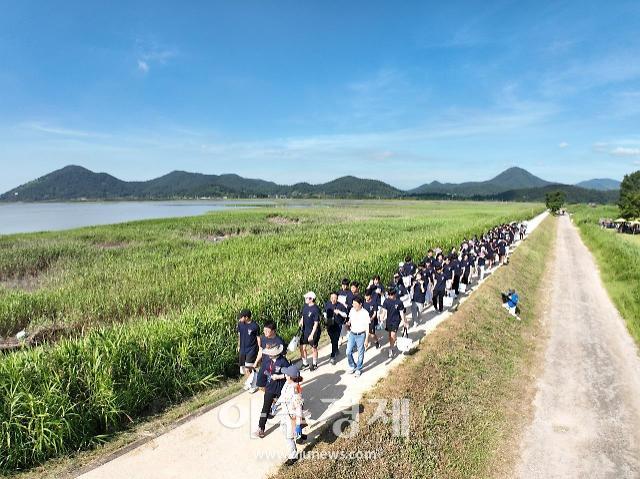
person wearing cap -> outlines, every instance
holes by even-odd
[[[262,408],[258,425],[258,430],[253,434],[259,438],[264,438],[266,423],[275,402],[280,395],[285,382],[285,376],[281,370],[291,365],[283,353],[284,349],[283,344],[278,344],[270,348],[263,349],[263,355],[265,366],[266,385]]]
[[[289,466],[296,462],[298,458],[296,442],[296,437],[305,437],[302,433],[302,426],[304,421],[303,414],[303,404],[302,391],[300,386],[301,378],[299,369],[294,365],[281,369],[281,373],[285,375],[286,381],[282,388],[280,396],[276,403],[280,420],[280,425],[288,450],[288,459],[284,464]]]
[[[258,372],[255,376],[254,385],[259,388],[265,389],[267,382],[266,368],[267,364],[266,358],[262,360],[263,356],[268,356],[264,353],[267,349],[276,348],[280,346],[284,347],[284,341],[276,332],[276,326],[274,322],[270,320],[265,323],[263,327],[263,334],[259,339],[259,348],[257,357],[253,367],[256,369],[258,363],[260,363],[260,368]]]
[[[404,322],[404,327],[408,327],[407,321],[405,315],[405,308],[403,302],[398,299],[398,293],[397,288],[390,284],[388,291],[388,296],[383,303],[382,308],[386,310],[387,317],[385,329],[387,330],[389,337],[389,358],[393,358],[397,332],[401,322]]]
[[[339,351],[339,339],[343,324],[346,322],[347,316],[346,306],[337,301],[338,295],[336,292],[330,294],[330,300],[325,305],[325,323],[327,328],[327,332],[330,338],[332,349],[330,359],[331,364],[335,364]]]
[[[321,333],[320,322],[321,313],[319,308],[315,303],[316,295],[311,290],[304,295],[305,303],[302,309],[301,318],[299,322],[302,332],[300,343],[300,353],[303,363],[302,365],[303,369],[309,367],[307,356],[307,351],[306,344],[310,345],[312,349],[312,360],[311,371],[317,369],[318,355],[318,345]]]
[[[238,315],[237,331],[238,333],[238,344],[237,348],[239,355],[239,363],[240,371],[245,377],[244,389],[253,393],[258,389],[253,384],[254,367],[259,351],[259,344],[260,328],[257,323],[252,320],[252,315],[251,311],[247,309],[243,309]]]
[[[364,300],[359,294],[353,298],[353,307],[349,314],[349,319],[347,324],[350,326],[346,352],[348,363],[351,369],[349,374],[355,374],[358,378],[361,374],[363,365],[365,350],[365,340],[369,331],[370,319],[370,315],[368,311],[363,308]],[[358,354],[358,359],[357,364],[353,358],[353,351],[357,348]]]

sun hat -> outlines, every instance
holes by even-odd
[[[300,376],[300,372],[297,366],[293,365],[292,365],[285,368],[281,369],[281,372],[287,376],[288,376],[295,379],[299,377]]]
[[[316,296],[314,292],[310,291],[304,295],[304,297],[305,299],[310,298],[314,300],[316,299]]]
[[[283,351],[284,348],[282,344],[277,344],[276,346],[268,348],[263,349],[263,354],[269,356],[276,356],[280,355]]]

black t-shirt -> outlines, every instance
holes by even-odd
[[[327,315],[327,319],[334,318],[336,326],[341,326],[345,321],[347,314],[346,307],[342,303],[338,302],[335,304],[331,303],[331,301],[325,302],[325,311]]]
[[[275,358],[267,357],[263,362],[265,365],[264,372],[267,377],[266,382],[265,391],[271,393],[276,396],[279,396],[286,381],[286,378],[278,379],[271,379],[271,375],[280,374],[282,369],[290,366],[290,363],[285,356],[281,355]]]
[[[306,336],[310,335],[315,323],[319,323],[320,319],[320,311],[319,307],[315,304],[309,305],[305,304],[302,310],[303,326],[303,334]],[[319,324],[316,333],[317,335],[320,331]]]
[[[370,318],[374,319],[373,318],[377,311],[378,306],[377,303],[372,300],[373,301],[363,303],[363,307],[369,314]]]
[[[425,303],[426,297],[427,283],[423,281],[422,285],[420,282],[416,282],[413,287],[413,301],[419,303]],[[424,289],[424,291],[421,290]]]

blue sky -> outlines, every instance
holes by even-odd
[[[488,179],[509,166],[520,166],[548,180],[574,182],[594,177],[622,178],[625,173],[640,169],[640,1],[512,2],[245,1],[241,2],[39,2],[0,2],[0,192],[70,163],[130,180],[150,179],[176,169],[209,173],[231,173],[289,183],[299,181],[320,182],[348,174],[380,179],[404,189],[434,180],[459,181]]]

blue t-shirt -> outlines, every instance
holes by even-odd
[[[264,368],[264,373],[266,377],[266,384],[265,388],[266,392],[272,393],[276,396],[279,396],[286,381],[286,378],[278,379],[273,379],[270,377],[274,374],[281,374],[282,369],[290,366],[290,363],[285,356],[281,355],[275,358],[269,357]]]
[[[258,349],[258,343],[257,339],[260,334],[260,326],[254,321],[249,322],[251,323],[238,322],[237,327],[237,332],[239,333],[240,343],[240,353],[243,354],[257,353]]]
[[[335,321],[335,327],[341,327],[345,321],[347,314],[346,308],[341,302],[336,302],[336,304],[332,304],[331,301],[325,302],[325,311],[327,315],[327,319],[333,318]]]
[[[364,302],[363,307],[369,314],[370,318],[374,318],[373,317],[377,312],[378,305],[373,300],[369,302]]]
[[[382,306],[387,312],[387,323],[399,325],[401,321],[401,312],[405,311],[404,303],[398,299],[386,298]]]
[[[509,301],[508,302],[508,306],[511,308],[515,307],[517,305],[519,298],[518,294],[517,293],[513,293],[510,297]]]
[[[426,282],[421,283],[416,281],[413,286],[413,298],[412,298],[414,302],[424,304],[426,299],[426,294],[427,286]],[[424,291],[421,290],[424,289]]]

